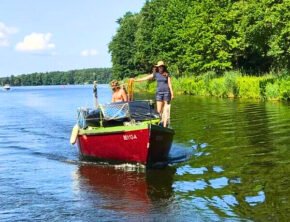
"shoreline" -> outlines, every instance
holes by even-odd
[[[233,71],[231,72],[227,72],[222,76],[217,76],[212,72],[199,76],[172,78],[172,84],[175,95],[187,95],[211,97],[242,99],[252,99],[266,101],[264,100],[277,101],[290,101],[290,76],[286,75],[282,76],[271,75],[257,76],[246,76]],[[156,83],[157,82],[151,81],[135,84],[135,92],[144,92],[155,93]]]
[[[287,75],[283,76],[272,75],[256,76],[246,76],[234,71],[225,73],[223,76],[217,76],[211,72],[200,76],[180,77],[178,78],[172,77],[172,83],[175,95],[184,95],[221,98],[232,99],[271,101],[283,101],[290,102],[290,76]],[[145,82],[139,82],[134,84],[134,89],[135,93],[155,93],[156,85],[156,81],[149,81]],[[75,84],[35,85],[11,86],[11,88],[28,87],[63,87],[61,88],[81,86],[88,87],[93,85],[85,83],[83,84]],[[110,83],[103,83],[98,85],[106,86]],[[126,79],[121,82],[125,82],[128,80]]]

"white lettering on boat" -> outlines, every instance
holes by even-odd
[[[123,139],[126,140],[136,140],[137,138],[138,137],[134,134],[131,134],[127,135],[123,135]]]

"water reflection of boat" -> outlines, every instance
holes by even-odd
[[[106,208],[110,208],[116,210],[133,213],[140,212],[147,212],[149,208],[154,207],[155,201],[159,202],[161,200],[170,200],[172,196],[172,189],[173,177],[175,173],[175,169],[152,170],[148,170],[145,172],[131,171],[127,171],[123,169],[116,169],[112,167],[84,165],[86,166],[80,166],[77,173],[78,182],[81,191],[87,192],[88,191],[92,191],[105,199],[106,203]]]
[[[5,84],[3,88],[3,90],[8,91],[11,89],[10,85],[9,84]]]

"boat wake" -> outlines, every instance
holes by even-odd
[[[172,144],[172,147],[169,154],[168,160],[168,164],[172,165],[175,164],[185,162],[189,160],[191,156],[195,155],[194,154],[193,149],[191,149],[180,144]]]

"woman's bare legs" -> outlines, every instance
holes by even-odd
[[[163,110],[162,120],[164,128],[165,127],[167,127],[167,121],[168,123],[170,112],[169,114],[168,105],[169,105],[168,101],[164,101]]]
[[[163,110],[164,105],[164,101],[157,101],[157,111],[160,115],[161,118]]]
[[[165,101],[157,101],[157,111],[160,115],[162,123],[163,121],[163,126],[166,127],[167,127],[167,122],[169,118],[168,110],[166,110],[167,106],[168,106],[169,102]]]

